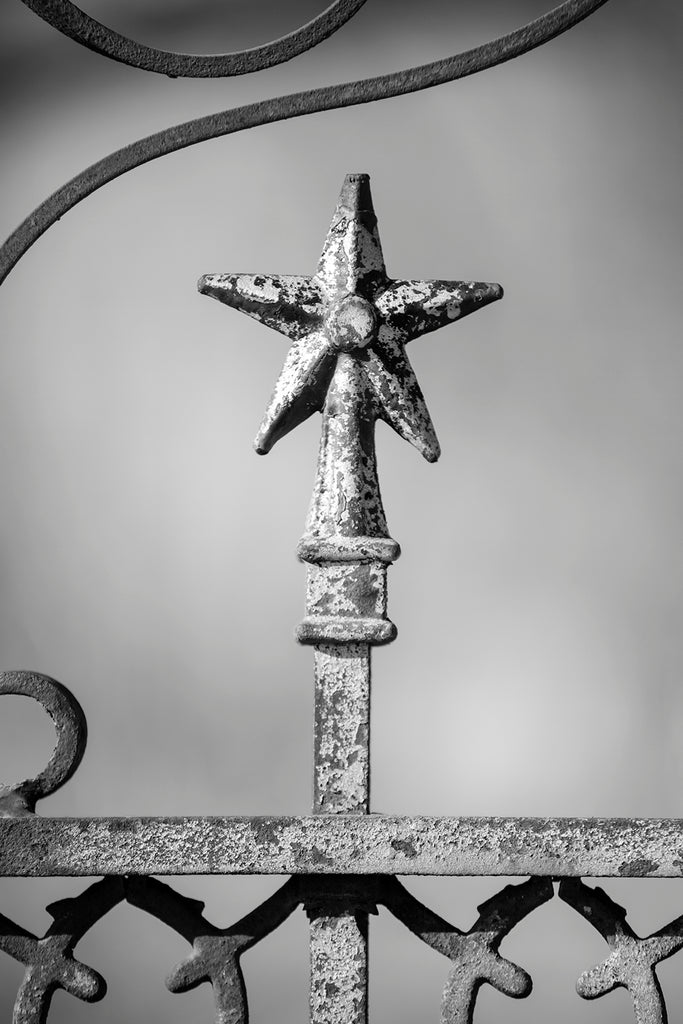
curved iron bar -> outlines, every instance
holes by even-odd
[[[335,0],[321,13],[301,27],[271,42],[241,51],[207,55],[180,53],[162,50],[142,44],[116,32],[94,19],[69,0],[23,0],[24,4],[55,29],[89,49],[124,64],[176,78],[232,77],[257,71],[281,64],[314,47],[333,34],[356,14],[367,0]]]
[[[51,717],[56,731],[57,741],[47,766],[36,776],[11,785],[0,785],[0,816],[16,816],[34,813],[36,801],[53,793],[70,779],[78,767],[85,751],[87,739],[87,724],[83,710],[73,694],[60,683],[48,676],[24,671],[9,671],[0,673],[0,695],[18,695],[31,697],[37,701]]]
[[[120,149],[92,165],[56,191],[30,214],[0,248],[0,284],[25,253],[46,230],[82,200],[113,179],[152,160],[201,142],[231,134],[249,128],[318,112],[352,106],[416,92],[465,77],[515,58],[541,45],[571,28],[602,6],[608,0],[567,0],[563,4],[520,29],[457,55],[410,69],[377,77],[305,91],[254,103],[209,115],[161,131]]]
[[[65,899],[52,904],[46,908],[53,918],[53,923],[41,940],[0,914],[0,949],[24,965],[26,970],[15,1002],[13,1024],[45,1024],[53,995],[57,989],[63,989],[76,998],[89,1002],[99,1001],[106,993],[106,983],[99,973],[74,958],[73,951],[76,944],[92,926],[124,898],[122,879],[110,876],[95,883],[77,897]]]
[[[562,879],[559,889],[559,896],[585,918],[603,937],[611,949],[610,955],[600,964],[582,974],[577,983],[577,992],[583,999],[596,999],[620,987],[626,988],[632,998],[636,1024],[665,1024],[668,1020],[664,997],[655,969],[657,964],[670,957],[683,948],[683,915],[647,937],[641,939],[626,922],[626,910],[612,900],[602,888],[586,886],[581,879]]]
[[[193,947],[191,955],[173,970],[167,980],[167,987],[174,993],[189,991],[207,980],[212,985],[216,1010],[216,1024],[245,1024],[248,1018],[246,992],[240,961],[241,955],[281,924],[300,902],[298,881],[292,877],[256,909],[228,928],[221,930],[203,918],[204,903],[179,894],[166,884],[154,878],[135,876],[126,880],[126,898],[129,903],[154,916],[183,936]]]
[[[451,960],[452,966],[443,994],[441,1024],[472,1024],[477,995],[482,985],[488,983],[504,994],[514,998],[523,998],[530,994],[533,982],[526,971],[500,956],[498,949],[504,937],[525,917],[554,896],[552,882],[546,878],[531,878],[519,885],[509,885],[478,907],[479,917],[468,933],[464,933],[421,904],[396,878],[386,878],[381,900],[390,912],[425,943]]]

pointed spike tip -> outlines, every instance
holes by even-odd
[[[441,453],[441,447],[433,427],[431,424],[430,436],[425,432],[419,435],[415,438],[407,437],[404,438],[416,448],[427,462],[431,464],[435,463],[439,460]]]
[[[503,287],[497,283],[486,283],[475,285],[475,293],[472,297],[472,301],[478,306],[482,306],[497,301],[503,297],[504,293]]]
[[[349,173],[345,177],[339,199],[339,204],[356,213],[369,212],[374,214],[374,209],[370,187],[370,176],[366,173]]]
[[[502,298],[504,294],[503,288],[500,284],[494,283],[473,282],[467,286],[463,299],[460,304],[460,319],[477,310]]]
[[[233,276],[224,274],[206,274],[199,278],[197,285],[198,291],[202,294],[216,299],[229,305],[233,305],[234,298],[238,293],[234,286],[235,282]]]
[[[244,296],[237,283],[238,275],[216,274],[202,275],[197,284],[198,291],[202,294],[213,298],[226,305],[244,312],[250,312],[244,306]]]
[[[262,456],[268,454],[272,449],[274,442],[268,435],[267,432],[259,431],[253,443],[253,446],[257,454]]]

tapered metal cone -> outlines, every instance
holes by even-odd
[[[475,282],[460,283],[460,289],[461,296],[459,301],[460,309],[459,319],[482,307],[502,298],[504,293],[503,287],[498,283]]]
[[[385,266],[370,189],[369,174],[347,174],[344,181],[332,221],[317,268],[316,279],[320,281],[329,298],[346,294],[359,294],[371,301],[380,286],[384,286],[387,281]]]

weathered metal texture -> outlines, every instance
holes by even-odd
[[[366,644],[347,642],[315,648],[314,813],[365,815],[369,812],[370,786],[370,647]],[[307,883],[305,904],[310,923],[310,1024],[368,1024],[368,898],[359,879],[321,878],[319,885]]]
[[[639,938],[626,921],[626,910],[614,902],[603,889],[586,886],[580,879],[567,879],[560,882],[559,896],[590,922],[604,937],[612,951],[605,961],[584,973],[577,982],[577,991],[584,999],[595,999],[620,987],[626,988],[633,1002],[636,1024],[665,1024],[668,1018],[663,994],[655,969],[657,965],[683,948],[683,915],[646,938]]]
[[[382,76],[297,93],[234,108],[174,126],[124,147],[95,163],[65,184],[35,209],[8,238],[0,250],[0,284],[42,234],[82,200],[115,178],[150,161],[195,144],[258,126],[318,112],[381,100],[430,88],[468,76],[513,59],[538,47],[573,27],[600,8],[608,0],[567,0],[558,7],[514,32],[472,49],[438,61]]]
[[[239,274],[207,274],[199,281],[199,290],[257,319],[290,339],[291,345],[255,442],[256,451],[265,455],[279,439],[315,412],[322,411],[322,431],[315,487],[299,556],[309,561],[306,616],[296,635],[302,642],[316,644],[314,812],[368,814],[369,806],[370,645],[391,641],[397,631],[387,617],[386,571],[396,548],[388,533],[378,480],[374,436],[376,419],[382,418],[432,462],[438,458],[439,448],[425,401],[405,351],[405,344],[502,296],[500,285],[439,281],[393,282],[387,276],[367,174],[348,174],[345,179],[314,277]],[[328,897],[311,916],[311,1021],[362,1024],[367,1018],[367,914],[347,890],[332,907]],[[383,557],[368,556],[377,541],[382,542]]]
[[[300,817],[56,818],[22,817],[0,819],[0,876],[67,876],[113,874],[361,874],[589,877],[680,878],[683,874],[683,819],[454,818],[335,814]]]
[[[521,919],[552,896],[552,886],[548,880],[531,879],[519,886],[509,886],[481,906],[479,919],[467,934],[459,931],[422,905],[395,878],[311,875],[290,879],[260,906],[228,928],[218,928],[203,917],[204,904],[180,894],[154,878],[136,876],[101,880],[75,899],[64,900],[47,908],[56,921],[41,941],[0,915],[0,947],[28,967],[16,1002],[13,1024],[45,1024],[53,991],[60,987],[81,999],[93,1001],[103,997],[107,986],[97,973],[73,959],[74,946],[90,927],[122,900],[151,915],[183,936],[192,946],[192,953],[172,970],[166,982],[171,992],[186,992],[207,981],[213,987],[216,1024],[247,1024],[248,1006],[240,956],[282,924],[300,903],[304,906],[311,922],[311,1021],[316,1024],[361,1022],[367,1020],[367,920],[380,903],[430,946],[449,958],[453,965],[444,994],[442,1020],[451,1024],[469,1024],[480,985],[489,983],[514,998],[528,994],[532,984],[527,974],[498,955],[501,940]]]
[[[216,1012],[215,1024],[246,1024],[248,1017],[247,997],[240,961],[242,954],[282,924],[301,901],[296,880],[292,878],[256,909],[228,928],[219,929],[203,917],[204,904],[181,895],[167,885],[151,878],[134,877],[126,880],[126,898],[128,902],[154,916],[179,933],[192,945],[192,954],[172,971],[166,983],[170,991],[177,993],[189,991],[206,981],[212,985]]]
[[[84,713],[77,700],[67,688],[48,676],[30,672],[12,671],[0,673],[0,694],[28,696],[39,702],[52,719],[57,735],[57,742],[47,766],[35,777],[12,784],[0,784],[0,817],[34,813],[37,801],[56,791],[73,775],[81,761],[87,741],[87,725]]]
[[[368,1019],[368,970],[367,950],[368,934],[368,913],[376,914],[376,879],[338,876],[331,878],[309,878],[301,885],[304,892],[304,905],[310,921],[310,1024],[361,1024]]]
[[[314,813],[365,815],[369,812],[370,786],[370,649],[367,644],[347,643],[315,648]],[[307,885],[306,907],[310,922],[310,1024],[367,1024],[368,952],[368,899],[362,883],[357,878],[347,879],[337,877],[324,879],[316,886]]]
[[[533,878],[517,886],[508,886],[478,907],[479,917],[468,933],[463,933],[420,903],[394,878],[384,879],[382,901],[394,915],[427,944],[451,960],[452,966],[443,995],[441,1018],[442,1024],[471,1024],[479,990],[483,984],[489,984],[505,995],[515,998],[528,996],[532,988],[532,980],[526,972],[501,956],[498,951],[503,938],[527,915],[554,896],[553,886],[549,879]]]
[[[326,912],[322,909],[310,914],[310,1024],[361,1024],[368,1019],[368,1000],[367,914],[353,910],[339,910],[333,908]]]
[[[75,945],[91,927],[124,897],[122,882],[116,878],[108,878],[95,883],[78,897],[59,901],[46,907],[54,921],[43,938],[39,939],[0,914],[0,949],[27,967],[17,997],[12,1020],[13,1024],[45,1024],[53,994],[59,988],[75,997],[88,1002],[98,1001],[106,993],[106,983],[98,973],[75,959],[73,953]]]
[[[432,462],[438,458],[440,449],[425,401],[404,349],[408,342],[465,316],[502,296],[501,285],[458,281],[393,281],[387,275],[367,173],[346,175],[314,277],[243,274],[212,274],[201,277],[198,290],[255,318],[289,338],[291,345],[255,442],[256,451],[264,455],[282,437],[316,411],[322,411],[322,431],[315,487],[299,555],[309,563],[307,614],[297,633],[300,642],[315,644],[374,644],[390,642],[397,632],[387,617],[386,568],[399,551],[389,536],[377,475],[374,434],[376,420],[382,418]]]
[[[370,707],[371,653],[369,645],[352,643],[347,640],[343,643],[315,647],[314,792],[313,813],[365,815],[369,812],[370,790]],[[376,907],[368,907],[367,887],[357,878],[346,879],[341,877],[307,880],[305,905],[310,923],[310,1024],[368,1024],[368,910],[376,911]]]
[[[405,352],[406,343],[464,316],[503,295],[498,284],[451,281],[391,281],[386,272],[367,174],[347,174],[315,274],[311,278],[247,274],[212,274],[201,277],[198,290],[259,320],[293,341],[254,445],[259,453],[266,454],[281,437],[316,411],[324,411],[321,470],[307,525],[307,536],[325,537],[332,533],[344,536],[386,537],[386,523],[379,493],[372,437],[375,419],[382,418],[432,462],[439,457],[439,448],[422,394]]]
[[[367,0],[334,0],[329,7],[299,29],[269,43],[237,52],[205,55],[170,52],[147,46],[113,31],[88,15],[69,0],[22,0],[26,5],[53,27],[77,42],[102,55],[137,68],[173,77],[230,77],[258,71],[283,63],[314,47],[334,33],[357,13]]]
[[[397,636],[396,626],[387,618],[387,564],[376,561],[335,562],[331,559],[311,566],[308,571],[306,616],[296,629],[296,638],[303,644],[332,644],[377,645],[389,643]]]
[[[315,655],[314,793],[313,811],[317,814],[343,813],[350,814],[367,814],[369,810],[370,778],[369,749],[370,725],[370,689],[371,675],[370,650],[366,644],[353,645],[316,647]]]
[[[299,557],[309,565],[306,614],[297,638],[316,647],[314,815],[306,818],[36,819],[34,806],[73,775],[85,748],[87,723],[72,694],[49,677],[24,672],[0,675],[0,691],[37,698],[56,722],[57,746],[46,769],[34,778],[0,789],[0,873],[8,875],[109,874],[78,897],[48,907],[55,921],[42,940],[0,915],[0,948],[26,966],[13,1017],[14,1024],[44,1024],[56,988],[88,1001],[104,995],[104,979],[72,956],[82,934],[124,898],[180,933],[193,951],[169,976],[168,988],[179,993],[206,981],[213,985],[217,1024],[247,1024],[248,1010],[240,957],[303,903],[311,922],[311,1019],[314,1024],[366,1024],[368,915],[381,904],[452,964],[441,1007],[443,1024],[471,1024],[479,989],[486,982],[512,998],[528,995],[532,984],[527,972],[499,956],[500,943],[515,925],[554,894],[550,877],[563,878],[559,894],[602,933],[612,950],[608,959],[579,978],[578,993],[592,999],[620,986],[630,992],[638,1024],[665,1024],[666,1010],[655,967],[683,947],[683,916],[643,940],[625,922],[625,912],[600,889],[586,887],[579,875],[662,877],[683,875],[683,820],[370,818],[369,814],[370,647],[394,639],[397,630],[387,617],[387,568],[400,554],[388,531],[377,477],[374,426],[382,418],[432,462],[440,455],[435,431],[404,346],[502,296],[501,286],[471,282],[391,280],[387,277],[367,175],[347,175],[315,276],[215,275],[201,279],[200,289],[264,322],[293,342],[255,444],[260,454],[317,410],[324,416],[317,479]],[[103,184],[150,160],[196,143],[261,124],[413,92],[477,72],[528,51],[564,31],[602,6],[605,0],[571,0],[521,30],[451,58],[389,75],[264,101],[186,123],[130,145],[84,171],[37,208],[0,249],[0,282],[48,226]],[[306,25],[280,40],[239,53],[197,57],[154,50],[112,32],[67,0],[23,0],[66,36],[116,60],[169,75],[200,76],[240,74],[285,61],[327,37],[358,11],[365,0],[338,0]],[[219,929],[203,918],[203,906],[148,876],[152,873],[295,873],[266,903],[229,928]],[[394,874],[532,874],[522,885],[508,886],[480,907],[479,919],[465,934],[422,905],[394,878]]]
[[[386,644],[394,639],[397,631],[387,614],[387,568],[400,554],[399,544],[389,538],[344,536],[340,534],[319,538],[309,534],[300,541],[297,551],[300,559],[309,563],[308,571],[306,616],[296,629],[296,638],[303,644],[340,643],[375,645]]]

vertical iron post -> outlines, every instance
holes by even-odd
[[[301,642],[315,645],[314,814],[368,814],[370,805],[370,734],[371,644],[390,642],[397,632],[386,616],[386,573],[389,562],[398,555],[398,545],[389,538],[378,484],[374,444],[374,404],[356,359],[343,349],[338,315],[330,331],[330,341],[340,352],[325,399],[316,484],[299,555],[308,565],[306,616],[296,633]],[[350,878],[317,878],[306,906],[310,922],[310,1024],[366,1024],[368,1017],[368,901]],[[355,327],[373,326],[359,299],[348,317]],[[349,182],[356,205],[360,182]]]
[[[218,273],[201,278],[199,290],[253,317],[292,340],[254,445],[264,455],[279,439],[316,411],[322,412],[322,429],[315,488],[298,557],[308,564],[306,615],[297,630],[297,640],[315,648],[314,814],[368,814],[370,786],[370,647],[394,640],[397,630],[387,616],[387,568],[399,555],[399,545],[389,537],[378,483],[374,436],[376,420],[383,419],[433,463],[441,453],[425,401],[404,349],[409,341],[448,324],[503,296],[500,285],[475,282],[392,280],[387,276],[367,174],[347,174],[314,277]],[[314,876],[306,880],[304,901],[311,923],[311,1024],[364,1024],[367,1020],[367,914],[375,909],[352,876]]]
[[[370,645],[351,642],[315,645],[314,813],[369,813]],[[310,1024],[365,1024],[367,1019],[368,963],[368,913],[360,905],[352,887],[345,886],[343,879],[318,877],[316,886],[324,896],[323,900],[306,901],[310,924]]]

